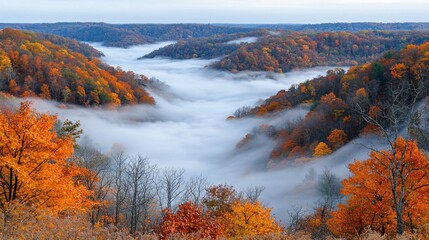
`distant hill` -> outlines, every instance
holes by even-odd
[[[383,31],[337,32],[306,32],[257,30],[251,32],[238,34],[218,35],[206,38],[192,39],[181,41],[154,51],[142,57],[151,58],[159,56],[178,59],[223,57],[211,66],[217,69],[234,72],[241,71],[262,71],[287,72],[295,69],[319,66],[335,66],[356,65],[375,60],[388,50],[398,50],[409,44],[420,44],[429,40],[429,31]],[[243,42],[239,44],[231,44],[231,40],[238,39],[253,36],[256,42]]]
[[[336,66],[355,65],[375,60],[388,50],[398,50],[409,44],[421,44],[429,40],[429,31],[362,31],[357,33],[347,32],[325,32],[315,33],[285,32],[272,35],[268,34],[254,43],[243,45],[228,56],[222,59],[214,65],[215,68],[234,72],[247,70],[256,71],[263,71],[286,72],[296,69],[320,66]]]
[[[80,41],[99,42],[103,42],[105,46],[122,47],[128,47],[134,45],[152,43],[161,41],[178,40],[206,37],[221,34],[227,34],[244,32],[248,32],[253,30],[236,27],[228,27],[216,26],[208,24],[118,24],[96,23],[50,23],[30,24],[8,23],[0,23],[0,29],[9,28],[29,30],[37,32],[49,33],[76,39]]]
[[[236,51],[242,44],[246,44],[247,42],[238,43],[234,43],[233,41],[250,37],[254,37],[256,41],[256,39],[263,36],[267,31],[253,31],[251,32],[243,33],[239,33],[216,35],[204,38],[198,38],[185,40],[181,40],[174,44],[169,45],[156,50],[146,55],[141,57],[140,59],[144,58],[165,57],[176,59],[189,59],[193,58],[210,59],[218,57],[223,57]]]
[[[109,105],[117,106],[125,104],[131,104],[144,103],[153,104],[154,100],[144,89],[144,83],[149,80],[144,76],[114,68],[103,63],[96,58],[103,54],[86,44],[78,43],[77,41],[54,35],[15,30],[7,28],[0,31],[0,91],[16,96],[25,97],[37,97],[55,100],[59,102],[88,106]]]
[[[34,24],[18,23],[0,23],[0,29],[9,28],[28,30],[38,32],[49,33],[76,39],[80,41],[99,42],[103,42],[105,46],[125,47],[162,41],[179,40],[184,40],[198,38],[204,38],[216,35],[253,32],[252,31],[260,29],[301,31],[310,32],[344,31],[355,32],[366,30],[379,30],[398,31],[421,30],[429,30],[429,23],[334,23],[312,24],[115,24],[84,22],[62,22],[58,23],[38,23]]]
[[[398,111],[401,106],[408,106],[414,97],[419,101],[429,95],[429,91],[427,87],[429,83],[429,42],[421,45],[409,45],[399,51],[391,51],[375,61],[350,68],[347,72],[341,69],[329,70],[326,75],[293,86],[287,90],[282,90],[264,101],[261,105],[253,108],[245,107],[236,111],[235,117],[240,118],[250,116],[270,116],[298,106],[307,107],[309,111],[301,121],[286,123],[282,127],[265,125],[259,127],[257,131],[246,136],[240,144],[240,146],[251,140],[253,134],[265,134],[276,140],[277,144],[270,157],[270,166],[278,164],[298,163],[308,161],[317,155],[317,146],[321,145],[334,151],[358,136],[379,131],[379,127],[388,128],[392,123],[399,124],[404,122],[394,122],[395,119],[409,119],[411,107],[403,107]],[[363,115],[377,120],[380,125],[373,125],[364,120]],[[419,131],[414,131],[414,137],[418,138]]]
[[[425,22],[415,23],[417,22],[393,23],[385,23],[367,22],[363,22],[347,23],[344,22],[340,23],[332,23],[310,24],[213,24],[217,26],[230,27],[235,27],[255,29],[287,30],[298,31],[316,31],[320,32],[333,31],[346,31],[355,32],[367,30],[371,31],[376,30],[398,31],[419,30],[429,30],[429,23]]]

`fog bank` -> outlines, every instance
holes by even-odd
[[[289,119],[305,115],[305,110],[299,109],[286,112],[278,118],[264,119],[249,118],[240,120],[226,121],[226,117],[242,106],[254,106],[259,99],[264,99],[290,86],[324,74],[329,68],[324,67],[283,74],[250,72],[235,74],[216,71],[205,67],[215,60],[173,60],[161,58],[137,60],[135,59],[169,43],[161,43],[124,49],[104,47],[98,44],[92,44],[106,55],[102,60],[113,66],[121,66],[122,69],[144,74],[149,77],[155,77],[167,85],[161,91],[151,91],[156,101],[156,106],[146,106],[142,105],[126,107],[113,111],[72,107],[66,110],[56,107],[56,104],[35,99],[35,107],[40,111],[56,113],[63,119],[67,118],[74,121],[80,120],[84,133],[102,150],[107,152],[115,142],[124,145],[130,154],[140,154],[149,158],[150,162],[162,167],[173,167],[184,168],[188,176],[201,174],[207,177],[210,183],[217,184],[227,183],[239,189],[249,186],[266,186],[262,196],[263,202],[274,208],[274,213],[281,219],[286,219],[286,210],[293,205],[300,204],[311,207],[315,199],[315,182],[306,180],[305,176],[311,168],[320,173],[327,167],[338,176],[343,177],[347,175],[346,164],[355,159],[365,159],[368,152],[359,142],[369,142],[365,139],[350,143],[332,155],[309,165],[266,171],[265,165],[274,144],[270,139],[260,136],[245,149],[235,150],[236,144],[255,127],[266,122],[279,126]]]
[[[227,44],[234,44],[249,43],[253,43],[257,41],[259,39],[256,37],[243,37],[245,38],[241,38],[233,40],[227,42]]]

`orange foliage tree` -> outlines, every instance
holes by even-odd
[[[398,63],[400,64],[395,64],[390,70],[392,71],[390,72],[393,79],[402,79],[406,73],[407,69],[406,65],[402,63]]]
[[[335,150],[339,148],[345,144],[346,143],[347,143],[348,138],[346,133],[342,130],[338,129],[334,129],[331,133],[327,138],[328,141],[332,148],[333,149]]]
[[[346,204],[340,204],[338,210],[332,213],[333,218],[328,223],[332,233],[343,236],[352,236],[357,233],[361,233],[367,226],[383,234],[396,234],[398,230],[398,225],[403,224],[409,232],[415,232],[418,226],[422,226],[429,221],[428,211],[429,207],[429,168],[428,155],[423,153],[418,147],[416,142],[399,137],[395,143],[394,150],[388,151],[373,151],[368,159],[362,162],[358,161],[348,165],[352,176],[343,182],[342,194],[349,197]],[[400,204],[401,211],[398,215],[398,204]]]
[[[190,202],[187,202],[180,205],[175,213],[171,212],[171,210],[167,208],[163,211],[164,215],[162,223],[160,227],[160,235],[161,239],[168,239],[168,235],[180,236],[189,238],[193,237],[200,238],[205,238],[210,237],[213,239],[217,239],[222,233],[221,228],[219,222],[215,219],[210,218],[210,214],[207,212],[203,212],[202,206],[198,207],[194,204]]]
[[[55,130],[55,125],[58,117],[47,114],[41,114],[31,110],[29,102],[23,102],[17,112],[7,108],[0,109],[0,207],[3,212],[7,211],[10,205],[21,204],[47,210],[54,214],[67,209],[86,210],[87,205],[86,198],[91,193],[73,180],[82,170],[67,161],[73,152],[73,137],[69,134],[58,134]]]
[[[355,96],[358,96],[367,97],[367,95],[368,95],[366,90],[364,89],[366,88],[360,88],[356,91]]]

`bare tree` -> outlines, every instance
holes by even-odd
[[[156,192],[161,208],[167,208],[173,210],[173,204],[181,195],[185,191],[185,187],[184,176],[185,171],[186,170],[182,169],[167,168],[160,172],[157,179],[156,188]]]
[[[329,169],[325,168],[321,175],[319,177],[317,185],[317,190],[319,197],[316,203],[315,209],[315,213],[321,222],[319,227],[317,231],[313,233],[313,237],[322,239],[326,237],[330,232],[327,226],[327,220],[331,217],[331,213],[341,201],[344,196],[340,194],[340,190],[342,186],[340,179],[332,173]]]
[[[93,192],[91,196],[91,200],[99,203],[94,206],[89,213],[90,217],[91,224],[95,224],[99,220],[102,215],[105,206],[101,204],[106,198],[108,194],[111,187],[112,179],[110,173],[111,162],[109,158],[94,147],[91,142],[87,140],[80,144],[76,151],[74,157],[74,162],[78,164],[79,166],[89,170],[86,174],[80,175],[79,178],[80,182],[89,190]]]
[[[190,179],[187,183],[183,194],[183,201],[189,201],[193,203],[198,206],[202,204],[202,200],[204,196],[205,190],[209,185],[207,181],[207,178],[201,175],[197,176],[195,176]]]
[[[147,221],[149,216],[149,211],[151,203],[153,203],[155,195],[153,191],[154,183],[154,177],[156,166],[150,164],[147,159],[137,154],[137,156],[129,160],[130,161],[126,170],[127,179],[127,183],[129,187],[129,198],[130,228],[130,233],[133,234],[138,230],[140,224],[143,222],[143,226],[146,219]]]
[[[251,110],[252,108],[248,106],[243,106],[236,110],[233,114],[233,116],[237,118],[241,118],[247,116]]]
[[[129,187],[126,181],[127,162],[129,158],[125,153],[123,147],[116,145],[112,151],[111,156],[113,163],[113,179],[112,184],[113,188],[114,216],[114,222],[115,226],[119,226],[119,223],[124,206],[125,201],[129,191]]]
[[[288,219],[286,227],[287,231],[291,234],[293,234],[297,232],[305,230],[304,221],[305,223],[305,218],[306,214],[302,206],[298,205],[300,206],[292,206],[291,210],[288,211]]]
[[[420,148],[425,149],[423,150],[429,151],[429,131],[428,127],[429,121],[429,104],[426,102],[418,108],[416,112],[412,116],[411,120],[410,121],[410,131],[411,137],[417,141]]]
[[[265,189],[265,187],[263,186],[251,186],[242,191],[241,195],[243,195],[243,197],[252,203],[255,203],[259,198],[262,193]]]
[[[340,179],[332,173],[329,169],[325,168],[323,172],[319,177],[318,183],[317,186],[317,190],[319,195],[320,201],[325,208],[328,209],[334,209],[337,204],[341,201],[343,197],[344,196],[340,194],[340,192],[342,185]]]

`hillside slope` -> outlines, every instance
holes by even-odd
[[[241,42],[238,40],[254,39],[255,41],[260,37],[261,37],[268,32],[262,30],[260,31],[256,31],[245,33],[238,33],[221,35],[217,35],[205,38],[199,38],[179,41],[176,43],[165,46],[141,57],[139,59],[145,58],[166,57],[176,59],[189,59],[193,58],[210,59],[218,57],[223,57],[232,53],[238,49],[242,45],[246,45],[248,42]]]
[[[132,104],[143,103],[153,104],[154,100],[144,89],[144,84],[147,78],[141,75],[116,69],[105,64],[96,58],[103,54],[86,44],[81,44],[76,41],[53,35],[48,35],[10,29],[0,30],[0,90],[15,96],[26,97],[38,97],[55,100],[61,102],[87,106]]]
[[[409,44],[420,44],[429,40],[429,31],[363,31],[355,33],[351,32],[301,32],[260,30],[247,33],[211,36],[207,38],[191,39],[175,43],[154,51],[141,58],[167,57],[177,59],[201,58],[207,59],[223,57],[212,65],[215,69],[234,72],[245,71],[259,71],[288,72],[296,69],[320,66],[352,66],[373,61],[382,56],[382,54],[390,50],[399,50]],[[247,39],[254,40],[249,42],[232,43],[232,40]]]
[[[282,90],[266,100],[259,106],[252,108],[244,108],[237,111],[234,117],[261,116],[272,116],[289,109],[299,106],[307,106],[310,112],[300,121],[285,124],[281,127],[275,126],[264,126],[252,134],[265,134],[277,140],[277,145],[269,157],[271,165],[308,161],[315,157],[322,156],[338,149],[346,143],[363,134],[376,133],[382,128],[389,128],[393,124],[403,124],[400,120],[409,119],[410,105],[429,95],[429,42],[418,46],[410,45],[400,51],[388,52],[381,58],[373,62],[350,68],[347,72],[341,69],[329,70],[326,75],[294,86],[287,90]],[[369,124],[364,118],[377,120],[380,125]],[[248,135],[241,144],[251,140],[253,135]],[[394,122],[395,118],[399,122]]]
[[[368,62],[374,61],[387,51],[392,50],[399,50],[409,44],[421,44],[429,40],[429,35],[427,31],[396,31],[392,32],[378,31],[363,31],[358,33],[344,32],[302,33],[294,32],[285,32],[274,35],[268,34],[254,43],[243,45],[231,54],[213,65],[215,68],[234,72],[247,70],[254,71],[263,71],[286,72],[296,69],[313,67],[318,66],[345,66],[356,65]]]

